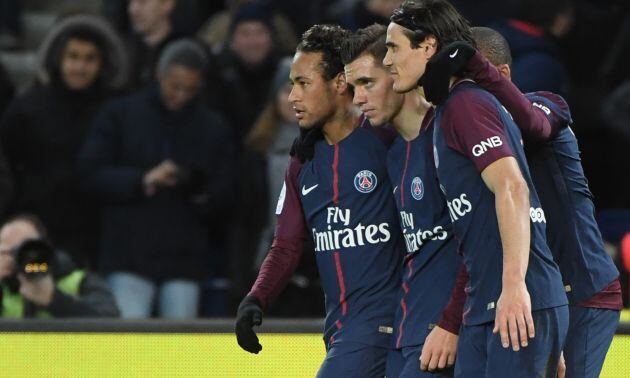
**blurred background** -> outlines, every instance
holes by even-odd
[[[0,220],[0,273],[4,297],[2,317],[82,317],[167,318],[232,317],[238,303],[251,286],[273,236],[275,202],[281,186],[289,149],[298,129],[287,101],[290,58],[301,33],[315,23],[337,23],[353,30],[376,22],[384,24],[401,0],[219,1],[183,0],[0,0]],[[630,252],[630,3],[620,0],[452,0],[472,24],[499,29],[512,46],[513,80],[523,91],[548,90],[565,96],[571,107],[585,169],[597,209],[597,218],[609,251],[622,273],[626,305]],[[313,253],[306,253],[289,287],[270,309],[270,317],[322,317],[323,301]],[[51,279],[47,287],[37,287],[19,264],[28,251],[17,251],[22,241],[33,237],[42,238]],[[27,298],[24,302],[12,302],[15,295]]]

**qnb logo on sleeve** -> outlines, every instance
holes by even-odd
[[[452,222],[455,222],[468,213],[472,211],[472,204],[468,199],[466,193],[462,193],[460,196],[453,199],[447,202],[447,206],[449,210],[449,214]]]
[[[530,207],[530,209],[529,214],[532,222],[535,223],[546,223],[546,220],[544,212],[542,208],[536,208]]]
[[[472,149],[472,153],[476,158],[482,155],[491,148],[495,148],[503,145],[502,139],[498,136],[494,136],[482,141],[478,144],[474,145]]]

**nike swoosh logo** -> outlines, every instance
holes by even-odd
[[[395,186],[393,190],[393,194],[395,194],[398,188],[398,186]]]
[[[450,59],[451,58],[455,58],[455,57],[458,53],[458,49],[457,49],[451,54],[449,54]]]
[[[305,196],[315,189],[318,185],[317,183],[316,185],[312,186],[308,188],[307,189],[304,185],[302,188],[302,195]]]

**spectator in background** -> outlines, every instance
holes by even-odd
[[[267,213],[263,215],[263,229],[260,239],[257,259],[253,254],[257,252],[253,249],[240,251],[241,257],[234,256],[232,274],[234,285],[246,291],[251,284],[251,279],[258,269],[268,250],[274,235],[275,225],[275,206],[271,206],[280,193],[284,179],[284,174],[288,161],[289,152],[294,139],[299,135],[299,131],[295,114],[288,100],[288,96],[291,90],[289,79],[290,66],[292,59],[287,57],[280,62],[273,79],[267,103],[245,140],[245,146],[248,151],[259,156],[260,160],[264,162],[264,184],[266,188],[265,208]]]
[[[128,41],[128,47],[132,65],[132,71],[129,88],[138,89],[149,83],[155,76],[156,64],[162,50],[168,43],[181,37],[174,28],[171,16],[176,4],[176,0],[129,0],[127,8],[133,31]]]
[[[92,202],[79,192],[76,165],[76,158],[88,129],[88,125],[99,106],[111,93],[119,89],[124,83],[126,66],[121,43],[105,21],[97,17],[84,15],[69,17],[54,27],[42,44],[39,51],[40,66],[36,83],[12,102],[0,121],[0,140],[14,178],[15,189],[10,208],[13,213],[29,212],[38,215],[49,227],[51,238],[79,264],[93,263],[97,246],[98,214]]]
[[[340,25],[345,28],[353,31],[376,23],[388,26],[392,12],[402,4],[402,0],[361,0],[356,2],[355,2],[351,9],[343,12],[340,17],[339,22]]]
[[[218,12],[208,19],[200,29],[197,35],[211,50],[215,54],[220,53],[228,41],[230,34],[230,26],[235,13],[244,5],[248,3],[260,3],[262,0],[234,0],[229,2],[230,6],[228,9]],[[282,14],[277,12],[273,12],[271,21],[276,32],[275,37],[278,48],[282,53],[287,53],[293,51],[297,44],[297,37],[295,29],[291,21],[293,20]],[[303,13],[305,3],[297,3]],[[319,2],[310,2],[307,4],[317,3]]]
[[[104,281],[95,274],[77,268],[69,256],[62,252],[53,250],[47,240],[47,231],[42,222],[35,216],[23,214],[9,219],[0,230],[0,309],[2,318],[40,317],[118,317],[119,313],[112,295]],[[47,262],[47,271],[37,277],[29,277],[25,267],[18,265],[20,255],[35,253],[41,256],[51,254],[46,258],[38,262]]]
[[[522,0],[517,8],[515,17],[493,27],[504,36],[510,45],[513,57],[512,72],[513,81],[522,92],[549,91],[568,97],[570,86],[568,72],[561,58],[556,39],[563,37],[570,29],[572,25],[572,7],[571,0]]]
[[[248,267],[252,266],[262,230],[267,221],[268,189],[266,185],[266,163],[264,157],[248,148],[244,148],[244,140],[267,102],[272,80],[279,60],[275,42],[275,33],[271,21],[271,14],[267,6],[257,3],[249,3],[240,7],[232,19],[229,42],[219,54],[208,78],[208,101],[211,108],[223,112],[233,130],[237,156],[238,174],[234,190],[237,200],[230,221],[226,223],[226,244],[229,248],[227,254],[232,260],[227,263]],[[243,294],[237,278],[235,291],[235,305]],[[236,256],[243,256],[244,250],[251,257],[246,261],[237,261]],[[251,268],[237,274],[238,278],[250,272]],[[248,286],[256,276],[252,274],[246,281]]]
[[[209,255],[209,230],[224,220],[223,210],[230,207],[232,162],[231,136],[219,117],[204,108],[197,98],[208,62],[203,48],[191,40],[178,40],[166,46],[158,62],[157,82],[138,92],[107,104],[95,119],[93,127],[81,153],[80,164],[85,190],[100,197],[103,205],[101,255],[101,269],[106,273],[123,317],[144,318],[150,316],[157,296],[158,316],[170,318],[191,318],[197,316],[200,288],[199,282],[204,278],[206,261]]]

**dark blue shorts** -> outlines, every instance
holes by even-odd
[[[317,374],[317,378],[374,378],[381,378],[385,376],[385,370],[387,355],[390,349],[353,342],[337,342],[330,347],[322,364]]]
[[[440,378],[453,377],[453,368],[446,369],[435,373],[420,370],[420,364],[419,360],[422,350],[423,345],[407,347],[401,349],[391,350],[387,358],[386,377],[389,378]]]
[[[567,369],[566,376],[574,378],[589,377],[599,377],[606,355],[612,341],[619,322],[620,311],[614,310],[589,308],[569,306],[570,318],[569,329],[564,350],[565,363]]]
[[[455,376],[476,378],[485,377],[504,377],[509,376],[510,378],[555,377],[557,372],[557,365],[565,340],[569,323],[569,311],[567,305],[549,309],[539,310],[532,313],[535,329],[535,338],[529,339],[528,346],[514,353],[510,345],[507,349],[502,347],[499,334],[492,334],[494,322],[484,324],[476,326],[463,326],[460,332],[455,368]]]

